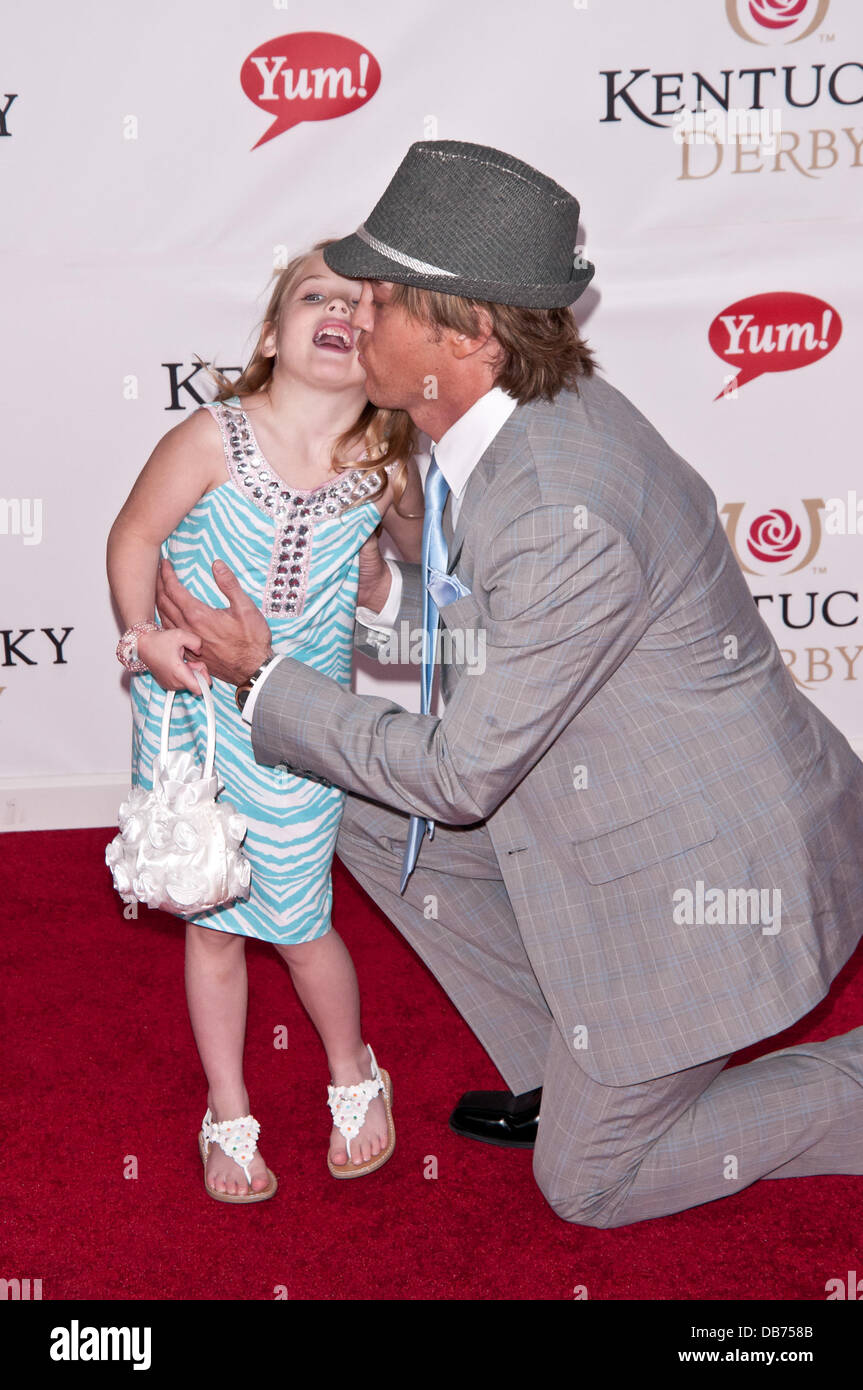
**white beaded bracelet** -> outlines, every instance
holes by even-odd
[[[142,673],[149,669],[143,661],[138,658],[137,649],[137,638],[147,632],[160,630],[159,624],[151,621],[136,624],[129,628],[119,640],[116,650],[117,658],[126,669],[133,673]]]

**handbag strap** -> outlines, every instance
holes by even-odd
[[[212,693],[206,680],[197,669],[195,673],[201,689],[207,716],[207,744],[205,765],[203,775],[204,779],[208,779],[212,776],[214,760],[215,742],[215,714]],[[162,718],[160,756],[163,764],[167,761],[170,723],[175,691],[167,691]]]

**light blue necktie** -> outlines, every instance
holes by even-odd
[[[448,550],[442,527],[442,515],[445,502],[450,489],[435,460],[432,446],[431,459],[424,486],[425,505],[422,548],[423,584],[423,659],[421,693],[421,713],[429,714],[433,679],[435,638],[439,617],[438,608],[429,590],[429,582],[435,570],[438,577],[446,577]],[[409,876],[415,866],[425,831],[433,838],[434,822],[414,814],[410,819],[399,892],[403,893]]]

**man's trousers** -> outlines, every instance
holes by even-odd
[[[533,1169],[538,1185],[555,1212],[567,1221],[597,1227],[614,1227],[682,1210],[731,1194],[759,1179],[831,1173],[863,1174],[863,1027],[824,1042],[787,1048],[740,1066],[727,1068],[724,1055],[680,1072],[625,1086],[605,1086],[588,1076],[552,1018],[517,924],[485,823],[467,827],[436,824],[433,839],[425,838],[403,896],[398,890],[409,818],[374,801],[348,794],[336,849],[339,858],[434,974],[515,1094],[544,1087]]]

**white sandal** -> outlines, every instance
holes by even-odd
[[[208,1107],[198,1138],[199,1149],[204,1167],[204,1182],[207,1193],[216,1200],[229,1203],[242,1204],[262,1201],[271,1198],[277,1190],[277,1179],[270,1169],[266,1169],[269,1180],[267,1187],[257,1193],[251,1190],[252,1182],[248,1166],[251,1162],[257,1149],[257,1141],[260,1131],[259,1122],[250,1115],[228,1121],[216,1122],[212,1120],[211,1111]],[[211,1144],[217,1144],[227,1156],[236,1162],[242,1169],[250,1190],[248,1194],[234,1194],[218,1192],[208,1185],[206,1179],[206,1166]]]
[[[330,1173],[337,1178],[351,1178],[364,1175],[376,1170],[391,1157],[395,1146],[395,1132],[391,1109],[393,1092],[391,1078],[384,1069],[379,1070],[371,1046],[367,1045],[372,1067],[372,1078],[347,1086],[328,1086],[328,1103],[335,1126],[346,1140],[348,1160],[344,1165],[334,1165],[328,1153],[327,1162]],[[388,1136],[387,1146],[381,1153],[358,1165],[351,1163],[350,1150],[351,1139],[355,1139],[364,1122],[369,1104],[379,1092],[382,1093],[387,1116]]]

